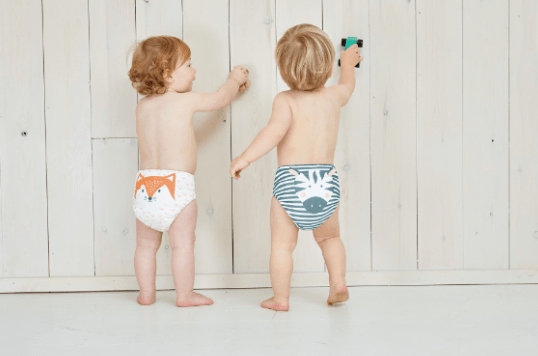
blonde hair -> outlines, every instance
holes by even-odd
[[[327,35],[319,28],[310,24],[299,24],[287,30],[278,42],[275,51],[275,58],[283,80],[291,89],[296,90],[311,91],[319,88],[323,86],[332,74],[333,63],[335,58],[335,51],[331,41]]]
[[[134,50],[131,69],[129,70],[128,74],[134,88],[142,95],[165,94],[167,87],[165,80],[167,75],[174,71],[178,60],[182,66],[190,57],[191,53],[190,48],[181,40],[175,37],[169,36],[156,36],[148,38],[137,44]]]

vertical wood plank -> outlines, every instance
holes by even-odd
[[[3,253],[4,255],[3,246],[3,235],[2,214],[2,208],[1,210],[2,204],[2,193],[1,174],[1,170],[2,168],[1,163],[1,159],[0,161],[0,278],[4,277],[4,262]],[[0,159],[1,157],[1,146],[0,148]]]
[[[372,181],[372,261],[374,270],[412,270],[417,268],[417,210],[416,167],[416,45],[415,22],[415,0],[404,1],[378,1],[370,2],[371,82],[371,147]]]
[[[167,35],[183,38],[182,25],[182,5],[181,1],[171,0],[153,0],[147,2],[143,0],[136,0],[136,33],[138,42],[152,36]],[[162,275],[171,274],[171,268],[170,264],[171,256],[171,252],[168,233],[163,234],[161,246],[157,254],[157,274]]]
[[[50,276],[94,276],[93,245],[91,134],[89,75],[88,5],[86,0],[43,0],[43,27],[46,121],[48,206],[50,269]]]
[[[136,31],[138,40],[142,40],[151,36],[164,35],[174,36],[178,38],[182,38],[182,14],[181,1],[173,0],[153,0],[149,1],[141,0],[136,0]]]
[[[355,1],[351,0],[323,1],[323,30],[330,36],[336,51],[336,60],[334,73],[326,85],[337,85],[340,74],[340,67],[336,64],[342,50],[341,39],[350,36],[357,37],[364,40],[364,46],[361,50],[361,54],[364,58],[360,68],[355,70],[356,76],[356,85],[355,90],[349,102],[340,112],[340,123],[338,140],[335,158],[335,165],[339,173],[341,188],[341,197],[339,215],[340,221],[341,237],[346,247],[347,267],[349,271],[371,270],[370,207],[370,126],[369,93],[370,86],[369,73],[370,61],[369,44],[369,20],[368,15],[369,7],[368,0]]]
[[[419,269],[462,269],[463,265],[462,144],[462,2],[449,0],[435,1],[417,0],[417,158],[418,216],[418,247]]]
[[[262,128],[266,126],[272,111],[272,102],[276,92],[276,66],[273,51],[276,44],[275,21],[275,0],[252,1],[246,0],[232,0],[230,4],[230,24],[231,66],[241,65],[249,69],[249,75],[252,85],[246,93],[238,98],[232,105],[232,156],[235,157],[243,152]],[[243,175],[240,181],[233,183],[234,273],[268,272],[270,252],[270,206],[274,177],[274,170],[278,165],[275,149],[259,160],[253,163]]]
[[[228,174],[230,159],[230,107],[209,113],[198,113],[193,117],[198,149],[198,168],[195,176],[197,201],[199,209],[196,233],[196,273],[232,273],[231,204],[231,179]],[[184,12],[184,40],[191,48],[193,66],[198,70],[197,79],[194,83],[194,91],[214,92],[228,80],[229,68],[228,0],[183,0]]]
[[[138,144],[137,139],[93,139],[94,204],[95,228],[95,268],[97,276],[112,275],[134,275],[134,266],[133,261],[136,244],[136,225],[132,207],[132,202],[134,191],[134,186],[138,169]]]
[[[320,28],[323,28],[322,0],[296,0],[292,1],[282,0],[276,0],[276,27],[277,41],[281,38],[284,33],[290,28],[296,25],[306,23],[312,24]],[[278,92],[289,90],[287,84],[283,81],[277,67],[277,88]]]
[[[463,218],[464,240],[464,265],[466,269],[504,269],[508,268],[508,128],[508,0],[483,1],[475,0],[464,0],[463,5],[463,172]]]
[[[323,27],[322,20],[322,4],[321,0],[298,0],[294,1],[276,0],[276,20],[277,42],[282,36],[286,30],[296,25],[304,23],[309,23],[321,28]],[[293,254],[294,266],[294,272],[311,272],[324,270],[324,264],[320,248],[318,247],[313,238],[312,232],[299,230],[298,244]],[[277,72],[277,91],[280,92],[285,90],[289,90],[289,88],[282,79],[279,72]]]
[[[136,137],[136,124],[134,114],[134,108],[137,102],[137,95],[127,75],[130,65],[128,58],[128,53],[135,43],[136,38],[135,29],[135,5],[134,0],[89,0],[91,64],[92,137]]]
[[[538,113],[538,2],[526,0],[510,0],[510,257],[510,269],[538,269],[538,264],[538,123],[537,119]]]
[[[43,70],[42,24],[41,1],[0,1],[0,81],[1,85],[0,90],[0,204],[0,269],[0,276],[9,277],[48,277],[46,175],[44,104]]]

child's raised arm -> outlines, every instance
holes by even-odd
[[[260,131],[254,140],[242,154],[231,162],[230,171],[230,176],[237,180],[240,176],[239,173],[253,162],[267,154],[270,151],[282,140],[289,128],[291,120],[291,111],[288,103],[287,103],[283,93],[278,93],[273,102],[272,113],[268,125]]]
[[[341,106],[346,105],[350,98],[354,90],[355,86],[355,77],[354,68],[356,64],[363,60],[359,53],[359,49],[356,44],[341,52],[341,66],[340,77],[338,85],[334,87],[336,91],[340,105]]]
[[[243,86],[247,89],[250,85],[250,81],[248,79],[248,70],[247,70],[240,66],[236,66],[230,73],[229,78],[225,84],[214,93],[207,93],[193,92],[189,93],[192,97],[192,102],[195,112],[201,111],[202,112],[213,111],[224,107],[230,104],[237,94],[239,89]]]

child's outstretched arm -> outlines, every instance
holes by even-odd
[[[240,66],[236,66],[230,73],[229,78],[223,86],[219,88],[217,92],[213,93],[207,93],[193,92],[189,93],[192,97],[191,103],[193,104],[195,112],[204,112],[216,110],[225,107],[231,103],[240,89],[250,87],[250,82],[248,79],[248,70],[247,70]]]
[[[273,102],[272,113],[268,125],[260,131],[254,140],[245,151],[231,162],[230,171],[230,176],[236,180],[240,178],[240,172],[247,167],[253,162],[267,154],[270,151],[280,142],[285,135],[290,125],[291,119],[291,111],[283,93],[278,93]]]
[[[359,53],[359,48],[356,44],[341,52],[341,68],[339,81],[338,85],[334,87],[337,95],[340,106],[346,105],[350,98],[354,90],[355,86],[355,74],[354,69],[356,64],[363,60]]]

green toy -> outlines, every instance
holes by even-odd
[[[350,47],[355,44],[357,44],[359,48],[362,48],[363,46],[363,40],[356,37],[346,37],[348,38],[343,38],[341,41],[341,45],[345,47],[345,51],[346,50]],[[360,62],[354,67],[359,68],[360,68]],[[338,61],[338,66],[341,66],[340,59]]]

